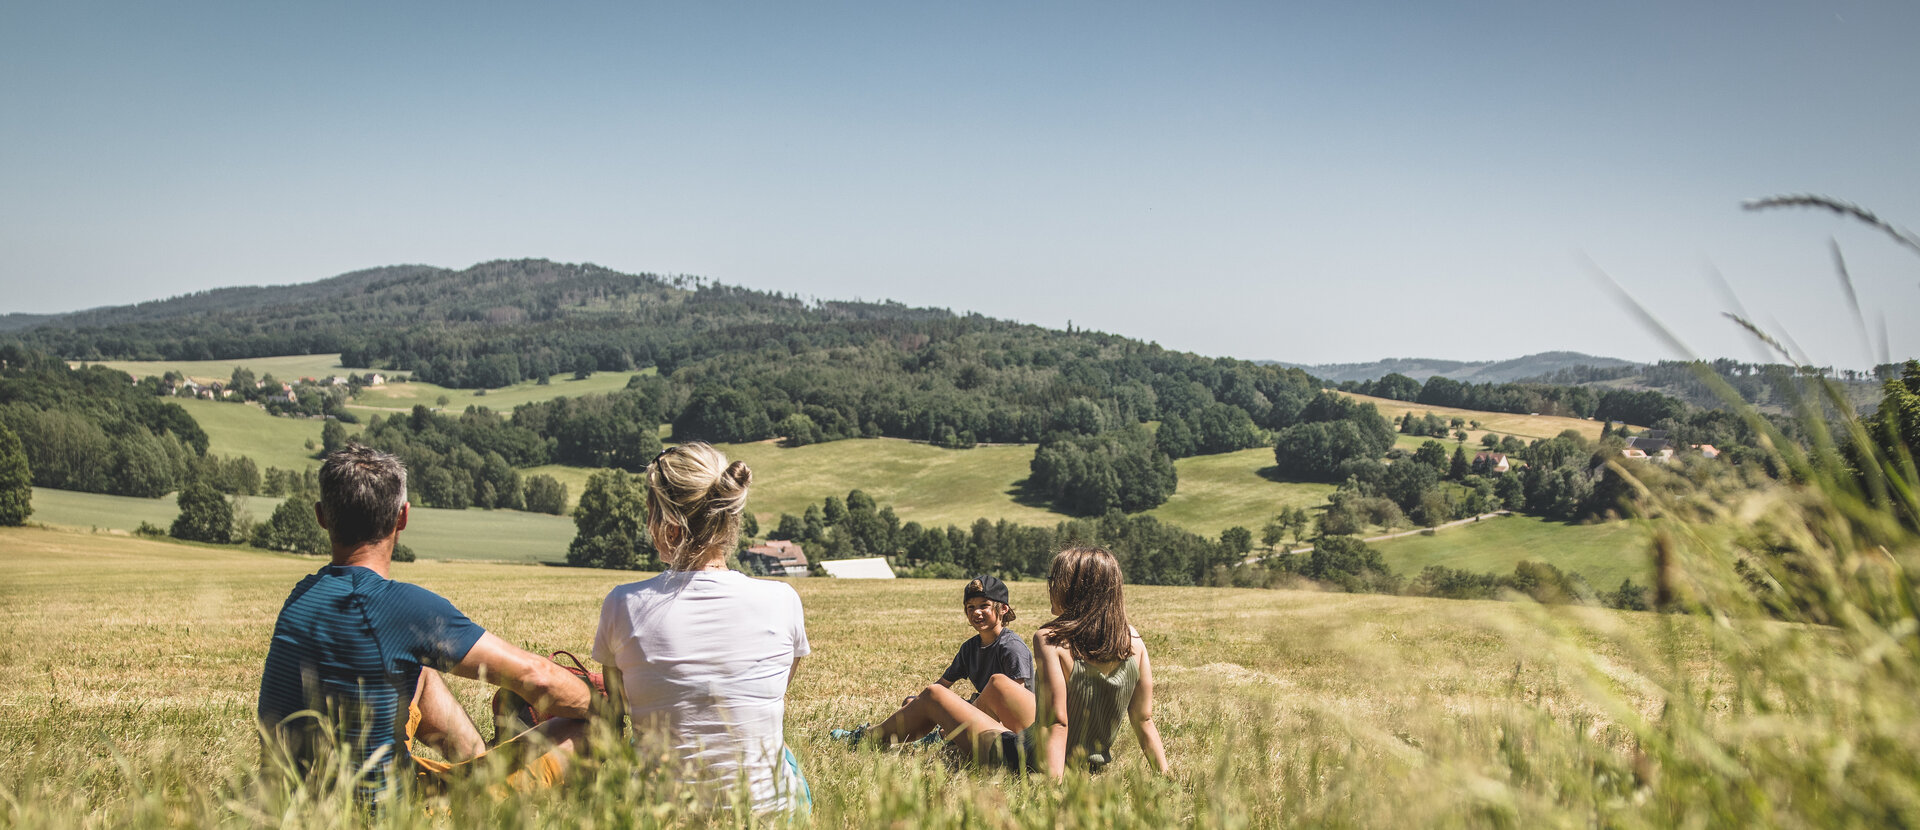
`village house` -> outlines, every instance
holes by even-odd
[[[801,545],[788,540],[771,540],[762,544],[747,548],[738,556],[744,569],[765,575],[778,576],[803,577],[809,574],[808,561]]]
[[[1505,473],[1510,471],[1511,465],[1506,455],[1502,453],[1482,451],[1475,454],[1473,461],[1473,469],[1493,473]]]

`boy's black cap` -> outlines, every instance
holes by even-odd
[[[966,586],[963,601],[977,597],[981,597],[991,601],[1010,605],[1008,590],[1004,583],[996,577],[989,574],[982,574],[972,579]]]

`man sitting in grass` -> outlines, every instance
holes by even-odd
[[[384,801],[396,776],[431,786],[489,751],[473,723],[439,672],[486,680],[518,694],[552,719],[491,750],[521,769],[508,779],[515,787],[554,783],[585,739],[591,687],[552,662],[511,645],[477,625],[445,599],[423,588],[388,578],[397,535],[409,522],[405,469],[396,457],[355,444],[327,455],[319,475],[321,500],[314,508],[331,541],[332,562],[301,581],[287,599],[277,619],[263,674],[257,713],[269,740],[269,764],[300,776],[331,776],[340,770],[358,771],[356,797],[364,801]],[[413,756],[416,739],[441,753],[446,763]]]

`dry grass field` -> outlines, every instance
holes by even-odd
[[[1429,755],[1469,754],[1495,788],[1521,785],[1497,735],[1518,728],[1617,741],[1605,717],[1580,703],[1574,667],[1515,657],[1541,612],[1525,605],[1298,592],[1131,587],[1128,612],[1150,642],[1159,682],[1157,715],[1175,770],[1168,781],[1148,776],[1129,737],[1114,770],[1061,788],[944,766],[933,753],[853,751],[825,739],[828,728],[879,720],[894,701],[937,676],[964,637],[957,582],[799,580],[815,655],[805,661],[789,695],[788,736],[811,778],[818,826],[1053,826],[1268,825],[1298,821],[1379,824],[1416,807],[1350,788],[1364,776],[1388,782]],[[291,584],[318,565],[313,559],[48,530],[0,528],[0,663],[11,668],[0,676],[0,813],[14,826],[246,824],[243,782],[257,755],[251,711],[273,617]],[[600,597],[635,574],[476,563],[396,564],[394,576],[438,590],[495,633],[532,649],[587,650]],[[688,820],[671,805],[607,800],[628,776],[581,793],[537,796],[500,805],[454,803],[451,827],[469,819],[651,826]],[[1656,615],[1579,611],[1560,620],[1650,632],[1671,624]],[[1012,589],[1023,633],[1045,618],[1041,584],[1016,582]],[[309,807],[308,823],[355,824],[354,817]],[[455,686],[477,713],[485,691],[471,681]],[[1569,817],[1605,813],[1604,803],[1565,804]]]
[[[1500,413],[1433,406],[1351,393],[1342,393],[1358,401],[1374,404],[1383,416],[1393,420],[1409,412],[1418,417],[1430,412],[1443,419],[1462,418],[1469,422],[1479,421],[1481,429],[1469,429],[1468,447],[1476,449],[1482,435],[1491,432],[1501,435],[1511,435],[1528,440],[1550,438],[1567,429],[1573,429],[1590,440],[1597,439],[1603,426],[1602,422],[1570,417]],[[1450,438],[1443,441],[1451,447],[1454,443]]]

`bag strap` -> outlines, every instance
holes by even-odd
[[[579,675],[583,677],[590,676],[591,672],[586,668],[583,661],[570,651],[562,650],[555,650],[549,655],[552,661],[565,667],[565,663],[561,660],[563,656],[572,662]]]

